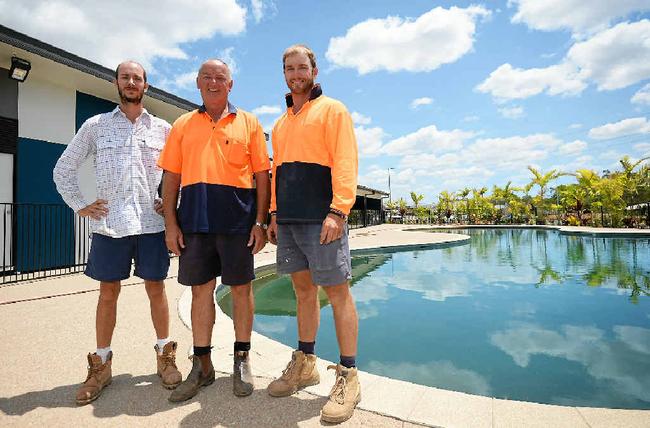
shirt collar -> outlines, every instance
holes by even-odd
[[[238,109],[237,108],[236,106],[229,102],[228,103],[227,105],[228,109],[228,113],[231,114],[237,114]],[[206,108],[204,104],[203,104],[199,107],[198,111],[201,113],[205,113],[207,112]]]
[[[146,124],[146,125],[150,125],[151,123],[151,115],[144,107],[143,110],[139,118],[141,118],[142,122]],[[120,108],[118,104],[113,111],[111,113],[114,118],[116,114],[128,120],[129,120],[124,113]]]
[[[313,86],[311,90],[309,99],[310,101],[315,99],[322,95],[322,90],[321,85],[317,83]],[[291,93],[286,93],[285,98],[286,104],[288,108],[293,106],[293,99]]]

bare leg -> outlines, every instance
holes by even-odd
[[[113,282],[100,282],[100,293],[97,306],[96,315],[96,334],[97,348],[105,348],[110,346],[114,329],[116,324],[117,303],[121,287],[120,280]]]
[[[241,342],[250,342],[254,316],[254,298],[250,282],[243,285],[231,286],[230,290],[232,297],[232,305],[233,321],[236,341]]]
[[[349,289],[348,282],[339,285],[323,287],[327,294],[332,307],[336,330],[337,338],[339,344],[340,354],[346,356],[355,356],[357,351],[358,327],[358,319],[354,301]]]
[[[164,281],[145,281],[145,287],[150,303],[151,316],[157,339],[163,339],[169,337],[169,308],[166,294]]]
[[[318,298],[318,287],[313,282],[309,269],[291,274],[294,289],[297,301],[297,314],[298,332],[299,340],[305,342],[314,342],[319,327],[320,317],[320,308]]]
[[[211,342],[212,332],[215,320],[214,292],[216,282],[214,279],[206,283],[198,286],[192,286],[192,301],[191,314],[193,341],[194,346],[210,346]],[[207,374],[212,368],[212,363],[210,358],[210,354],[200,357],[204,374]]]

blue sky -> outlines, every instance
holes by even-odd
[[[406,197],[412,189],[424,194],[426,202],[435,202],[440,191],[508,183],[522,185],[529,181],[528,164],[545,170],[615,169],[619,158],[626,154],[635,159],[650,155],[650,0],[520,0],[475,2],[453,1],[339,1],[299,2],[256,0],[159,1],[153,10],[149,2],[127,1],[102,2],[30,1],[14,4],[0,0],[0,23],[111,68],[127,57],[139,60],[148,68],[150,83],[194,102],[201,102],[193,80],[199,65],[207,58],[221,57],[233,65],[235,85],[230,99],[241,108],[256,112],[267,131],[282,111],[285,89],[280,58],[285,47],[295,43],[307,43],[316,52],[320,71],[318,79],[326,94],[342,100],[353,114],[360,150],[360,184],[388,190],[387,169],[391,167],[392,198]]]

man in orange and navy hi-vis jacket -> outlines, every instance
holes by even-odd
[[[357,148],[351,116],[341,102],[323,95],[320,85],[313,83],[318,72],[314,53],[305,45],[295,45],[285,50],[283,57],[284,74],[290,93],[286,95],[287,111],[276,121],[272,136],[274,162],[271,203],[271,221],[268,231],[269,240],[277,245],[277,273],[290,274],[297,299],[298,347],[283,374],[267,387],[271,396],[289,396],[300,388],[320,382],[314,350],[319,321],[318,286],[322,286],[332,306],[340,354],[340,364],[330,367],[336,369],[336,382],[321,413],[322,421],[337,423],[349,419],[360,399],[360,387],[357,376],[356,361],[358,320],[354,302],[348,286],[351,275],[351,264],[346,221],[356,197],[358,162]]]
[[[192,287],[192,304],[191,315],[194,351],[192,369],[185,381],[179,385],[168,399],[173,402],[184,401],[194,396],[202,386],[210,385],[216,379],[210,356],[212,331],[215,320],[215,308],[213,298],[217,276],[221,276],[221,283],[230,286],[233,303],[233,320],[235,331],[233,393],[239,396],[249,396],[254,389],[248,354],[253,321],[254,305],[251,283],[253,277],[253,255],[264,247],[270,192],[269,170],[270,166],[263,129],[256,117],[233,106],[227,99],[233,83],[229,67],[221,60],[209,60],[204,63],[198,72],[197,83],[203,102],[201,108],[183,115],[174,123],[158,163],[165,171],[163,182],[163,207],[165,215],[166,241],[169,250],[180,256],[178,282]],[[180,186],[181,200],[176,211]]]

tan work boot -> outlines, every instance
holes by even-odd
[[[159,346],[155,345],[154,349],[156,350],[157,360],[157,373],[160,378],[161,376],[163,387],[167,389],[174,389],[182,382],[182,376],[177,367],[175,362],[175,358],[177,346],[177,342],[170,341],[163,347],[162,352],[159,352]]]
[[[267,388],[269,395],[276,397],[282,397],[289,396],[295,393],[298,389],[317,384],[321,381],[316,365],[316,355],[312,354],[305,354],[301,351],[297,350],[293,352],[291,360],[283,371],[281,377],[271,382]]]
[[[95,353],[91,354],[89,353],[87,357],[88,361],[88,372],[87,377],[83,384],[78,389],[76,395],[76,403],[79,405],[84,405],[93,401],[99,397],[102,390],[112,382],[111,361],[112,363],[112,350],[108,355],[105,363],[102,363],[101,357]]]
[[[347,368],[339,364],[335,366],[331,364],[328,369],[336,369],[336,382],[330,393],[328,402],[326,403],[321,412],[321,420],[325,422],[334,423],[339,423],[348,420],[352,415],[356,406],[361,400],[360,385],[358,379],[357,368]]]
[[[189,358],[194,362],[192,368],[185,381],[183,382],[173,391],[168,400],[171,402],[181,402],[189,399],[196,395],[201,387],[211,385],[215,379],[215,372],[212,367],[206,376],[203,372],[201,360],[198,356],[193,355]]]

